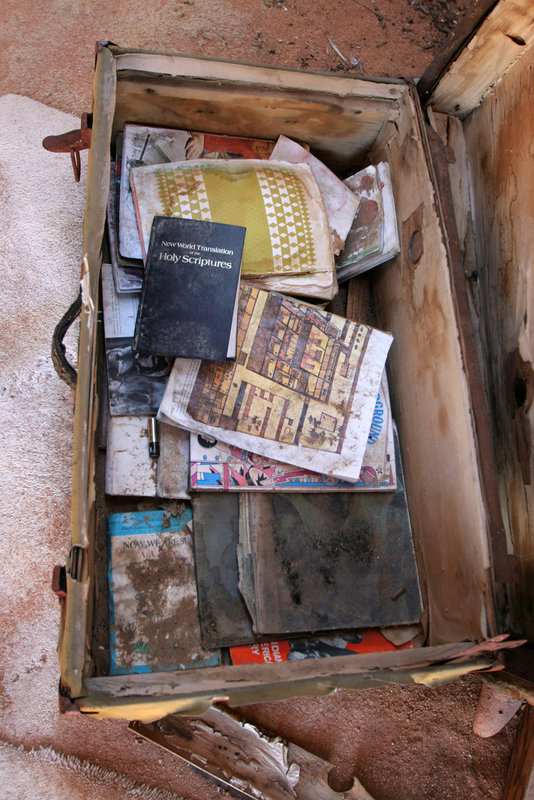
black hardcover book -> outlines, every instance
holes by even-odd
[[[237,301],[242,253],[246,229],[242,227],[206,221],[166,217],[155,217],[153,222],[134,337],[134,348],[138,353],[219,361],[235,358],[237,314]]]

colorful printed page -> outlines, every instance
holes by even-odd
[[[359,479],[386,359],[392,340],[391,335],[346,319],[280,294],[260,290],[241,282],[236,361],[232,363],[216,364],[212,362],[181,359],[175,361],[158,415],[161,420],[261,455],[351,482]]]
[[[268,159],[275,143],[263,140],[229,136],[220,136],[176,129],[149,127],[140,125],[128,124],[124,128],[122,154],[119,211],[119,247],[121,255],[126,258],[142,259],[142,252],[130,184],[130,171],[132,167],[160,164],[196,159],[240,159],[244,158],[261,159]]]
[[[154,216],[177,217],[210,221],[243,226],[247,229],[242,260],[242,276],[276,275],[280,276],[335,271],[327,218],[317,183],[308,164],[289,164],[257,160],[229,161],[197,160],[171,164],[136,168],[131,171],[130,177],[145,260]]]
[[[306,659],[391,651],[413,648],[413,641],[397,646],[388,641],[379,630],[371,629],[353,632],[349,634],[327,635],[310,639],[281,640],[231,647],[230,652],[232,664],[237,665],[275,663]]]
[[[108,517],[109,551],[110,653],[112,675],[185,669],[197,667],[218,665],[218,654],[205,650],[201,645],[198,617],[191,526],[192,515],[190,509],[173,514],[164,511],[138,512],[113,514]]]
[[[376,404],[359,480],[353,483],[332,478],[306,469],[284,464],[198,434],[190,434],[190,456],[191,462],[190,485],[192,491],[240,491],[265,489],[271,491],[275,490],[298,491],[393,491],[396,487],[396,479],[393,428],[386,375],[384,373]]]
[[[369,255],[378,251],[382,248],[383,209],[382,200],[382,193],[376,166],[370,166],[345,180],[345,184],[360,200],[360,207],[346,240],[344,250],[337,262],[338,268],[349,264],[356,263]]]

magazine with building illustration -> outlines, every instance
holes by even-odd
[[[393,428],[386,374],[384,371],[359,478],[356,482],[348,482],[314,472],[308,469],[282,463],[196,433],[190,433],[190,456],[191,460],[190,483],[191,491],[244,491],[248,490],[289,491],[395,491],[396,481]]]
[[[392,335],[346,319],[286,296],[261,290],[241,282],[236,361],[225,363],[180,359],[175,361],[163,398],[158,416],[162,420],[258,454],[353,483],[359,478],[388,351],[392,341]]]

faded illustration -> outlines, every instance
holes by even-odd
[[[281,295],[267,294],[247,286],[241,290],[238,332],[238,356],[234,365],[201,363],[187,410],[193,418],[206,424],[293,445],[300,445],[337,453],[341,453],[360,369],[370,334],[370,328],[295,302]]]
[[[192,489],[209,491],[278,490],[310,491],[395,490],[396,480],[393,429],[386,377],[383,376],[381,391],[378,396],[359,479],[355,482],[345,481],[300,467],[289,465],[219,441],[207,435],[190,434],[190,484]]]

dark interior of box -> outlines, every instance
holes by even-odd
[[[180,79],[127,72],[119,73],[113,137],[126,121],[225,134],[275,139],[280,133],[310,144],[311,150],[342,178],[370,163],[386,160],[390,163],[401,238],[401,255],[343,287],[331,307],[338,314],[356,308],[362,309],[361,298],[370,298],[374,319],[365,320],[393,333],[394,342],[388,361],[391,400],[398,427],[424,606],[424,641],[431,645],[482,639],[495,631],[491,589],[488,579],[488,556],[485,514],[477,467],[477,457],[442,228],[436,209],[434,189],[418,122],[418,112],[410,88],[395,86],[395,99],[374,98],[372,81],[366,98],[322,92],[320,80],[315,91],[308,92],[210,80]],[[157,500],[111,497],[104,493],[105,436],[100,412],[96,432],[97,519],[95,547],[95,596],[92,625],[92,663],[85,677],[109,675],[108,556],[106,517],[111,512],[162,507]],[[104,385],[103,331],[99,321],[98,391]],[[250,668],[258,683],[262,680],[262,666]],[[414,234],[422,238],[423,245],[414,253]]]

